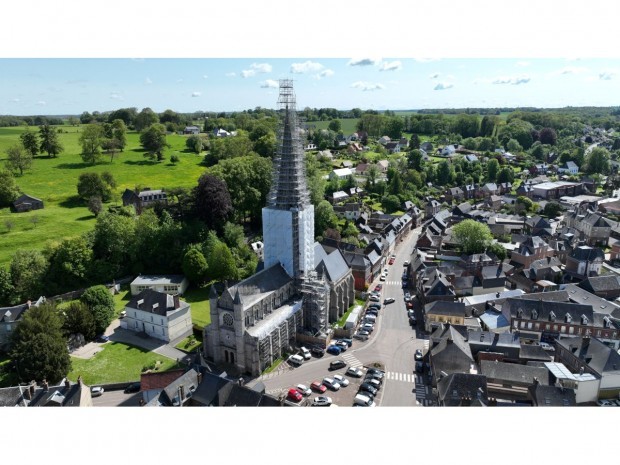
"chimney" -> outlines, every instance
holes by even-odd
[[[178,389],[179,391],[179,406],[182,406],[183,401],[185,397],[185,392],[184,385],[180,385]]]
[[[499,298],[500,296],[500,292],[497,292],[496,294],[496,298]]]
[[[180,307],[180,300],[178,295],[174,295],[173,298],[174,303],[174,307],[175,309]]]
[[[584,368],[582,367],[580,367],[579,371],[579,375],[583,375],[584,373]]]
[[[45,378],[42,382],[42,386],[45,393],[46,392],[49,390],[49,385]]]
[[[64,385],[67,390],[69,390],[71,386],[71,384],[69,380],[67,379],[69,378],[65,378]]]
[[[536,386],[540,385],[540,383],[537,377],[535,377],[534,376],[533,381],[534,386]]]
[[[591,336],[587,335],[582,338],[582,350],[586,350],[589,346],[590,342],[590,337]]]
[[[197,384],[199,385],[201,384],[203,375],[202,374],[200,371],[198,371],[197,376]]]
[[[447,342],[448,344],[452,344],[453,342],[453,341],[452,337],[448,337]]]
[[[29,384],[27,392],[28,392],[28,399],[32,399],[34,396],[36,387],[36,383],[35,381],[31,381],[31,383]]]
[[[480,338],[480,342],[483,342],[484,340],[484,333],[481,333]]]

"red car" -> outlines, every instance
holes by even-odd
[[[374,291],[379,292],[382,290],[382,284],[377,284],[374,289]]]
[[[321,382],[315,381],[310,386],[311,389],[321,393],[324,393],[326,390],[326,388]]]
[[[393,265],[395,260],[394,258],[390,258],[390,259],[388,263],[389,265]]]
[[[300,402],[301,401],[303,397],[301,393],[296,389],[294,388],[290,388],[292,389],[289,389],[287,397],[291,400],[296,402]]]

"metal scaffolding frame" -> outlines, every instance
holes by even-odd
[[[301,278],[301,287],[304,298],[304,327],[316,333],[326,333],[328,329],[328,309],[329,287],[323,275],[319,275],[316,271],[311,271]]]

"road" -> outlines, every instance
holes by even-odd
[[[379,406],[415,406],[425,403],[420,399],[416,400],[416,391],[413,356],[416,349],[421,349],[426,352],[427,341],[417,337],[416,332],[409,325],[401,277],[404,269],[403,262],[408,261],[420,231],[420,228],[410,232],[397,247],[395,253],[397,257],[393,265],[385,265],[389,269],[387,279],[383,283],[382,300],[392,296],[396,301],[382,308],[375,330],[368,341],[362,342],[355,339],[352,347],[339,356],[325,355],[319,359],[314,358],[297,368],[286,369],[262,378],[268,392],[275,394],[283,392],[299,383],[308,385],[313,381],[319,381],[329,375],[328,369],[330,361],[340,358],[344,359],[348,366],[370,366],[374,363],[379,363],[385,367],[386,375],[383,386],[376,400]],[[340,391],[327,393],[339,405],[351,405],[356,386],[352,385]],[[343,374],[345,369],[333,372]],[[253,386],[257,381],[251,381],[248,385]],[[372,289],[380,281],[371,285]],[[417,389],[421,395],[423,389]]]

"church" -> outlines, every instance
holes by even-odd
[[[314,207],[311,202],[306,179],[303,140],[298,122],[292,80],[280,80],[278,106],[281,115],[272,184],[266,204],[262,211],[264,263],[261,271],[231,287],[225,286],[221,295],[211,286],[210,303],[211,324],[204,328],[204,358],[216,363],[234,366],[239,372],[257,376],[285,353],[292,351],[298,335],[303,334],[327,342],[330,336],[329,324],[338,320],[354,302],[354,278],[341,253],[337,250],[327,254],[320,244],[314,242]]]

